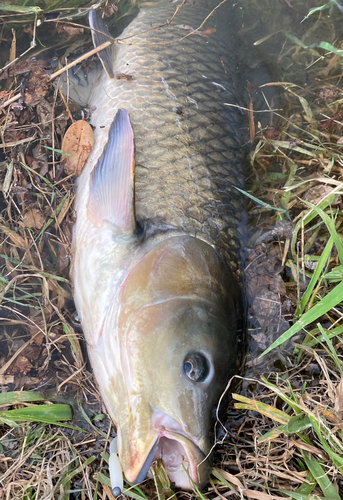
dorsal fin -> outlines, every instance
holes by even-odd
[[[93,44],[95,48],[112,39],[110,33],[106,24],[102,18],[99,14],[95,9],[91,9],[89,13],[89,24],[91,28],[91,32],[92,36]],[[113,53],[114,49],[113,45],[112,45],[98,52],[98,56],[109,78],[114,78],[113,63],[114,57]]]
[[[134,136],[128,112],[123,109],[119,109],[109,131],[108,141],[101,156],[90,177],[90,190],[87,208],[87,214],[90,221],[97,227],[101,227],[104,221],[110,222],[122,237],[128,237],[136,231],[136,225],[134,205]]]

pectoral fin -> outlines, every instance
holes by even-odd
[[[89,23],[91,30],[92,38],[94,47],[96,48],[106,42],[111,40],[112,38],[106,24],[97,11],[92,8],[89,13]],[[114,47],[112,45],[98,52],[98,56],[109,78],[114,78],[113,65],[113,59],[114,61],[113,53]]]
[[[134,136],[128,112],[123,109],[119,109],[110,128],[108,141],[101,156],[90,177],[90,191],[87,208],[87,214],[90,221],[97,227],[101,227],[104,221],[110,222],[122,237],[132,236],[136,229],[134,202]]]

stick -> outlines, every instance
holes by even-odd
[[[50,79],[51,81],[58,76],[68,70],[72,67],[78,64],[84,60],[104,49],[111,45],[114,42],[110,41],[108,41],[93,49],[62,68],[51,75],[50,74]],[[6,101],[1,105],[1,108],[5,108],[5,107],[19,99],[21,96],[20,92],[14,96]]]

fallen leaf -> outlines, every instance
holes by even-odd
[[[31,322],[27,324],[27,328],[34,344],[40,347],[45,339],[44,329],[47,328],[43,319],[37,315],[35,316],[31,316],[30,319],[32,323]]]
[[[8,235],[9,238],[14,245],[15,246],[21,248],[19,249],[27,250],[29,246],[29,243],[26,237],[24,238],[14,231],[4,226],[0,226],[0,231]]]
[[[62,152],[63,150],[62,160],[64,164],[64,170],[69,175],[79,176],[81,173],[84,165],[94,145],[94,135],[91,127],[85,120],[80,120],[73,123],[67,130],[62,143]]]
[[[15,76],[35,70],[37,71],[38,67],[42,69],[49,66],[48,62],[41,60],[29,59],[25,61],[19,61],[14,65],[9,67],[4,70],[0,71],[0,80],[6,79]]]
[[[9,61],[12,62],[15,60],[16,56],[16,36],[15,31],[16,30],[12,29],[12,41],[10,51]]]
[[[56,23],[55,26],[56,32],[59,34],[65,34],[69,36],[79,35],[84,33],[84,28],[80,27],[72,26],[66,24]]]
[[[35,361],[37,361],[39,357],[42,350],[42,348],[36,345],[28,345],[23,352],[23,354],[30,362]]]
[[[29,209],[23,216],[23,220],[22,223],[24,227],[40,229],[44,226],[45,222],[45,217],[42,212],[38,209],[36,208],[31,208],[33,209]]]
[[[18,373],[22,373],[20,374],[25,375],[33,368],[33,366],[28,359],[24,356],[20,355],[21,356],[18,356],[14,363],[10,366],[6,373],[8,375],[14,375]]]
[[[24,102],[29,106],[35,106],[44,98],[48,91],[48,87],[50,82],[50,75],[41,67],[38,66],[33,68],[33,69],[29,74],[23,81],[21,90],[21,94]]]

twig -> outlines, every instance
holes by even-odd
[[[81,62],[86,59],[97,53],[111,45],[114,42],[110,41],[108,41],[97,47],[88,52],[62,68],[51,75],[50,76],[50,81],[51,81],[55,78],[63,73]],[[5,108],[5,107],[19,99],[21,97],[21,93],[20,93],[5,101],[1,106],[1,108]]]
[[[2,144],[0,144],[0,148],[3,148],[14,147],[20,144],[26,143],[32,141],[36,138],[36,136],[32,136],[32,137],[25,138],[14,142]],[[19,96],[20,98],[20,95]]]
[[[54,73],[50,76],[50,80],[52,80],[58,76],[71,68],[75,66],[84,60],[97,53],[111,45],[112,45],[113,41],[108,41],[93,49],[62,68]]]
[[[36,13],[35,17],[33,33],[33,38],[31,42],[30,47],[12,61],[11,61],[0,70],[0,74],[5,70],[13,65],[20,59],[27,54],[30,50],[36,46],[35,35],[36,37],[36,27],[37,19],[37,15]]]

